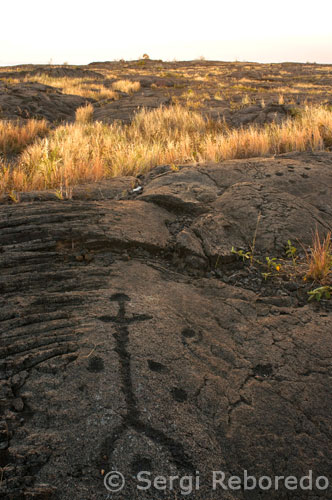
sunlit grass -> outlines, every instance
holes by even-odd
[[[310,250],[310,253],[307,253],[307,261],[308,269],[306,277],[322,284],[326,284],[329,280],[331,276],[332,270],[332,251],[331,232],[328,232],[325,238],[321,241],[318,231],[316,230],[313,240],[313,244]]]
[[[216,162],[229,159],[257,157],[294,151],[317,151],[332,146],[332,111],[321,107],[308,107],[296,117],[288,119],[280,125],[272,123],[263,127],[253,126],[244,129],[229,129],[222,123],[217,124],[207,120],[201,114],[177,105],[149,111],[143,110],[136,114],[131,124],[127,125],[116,123],[108,125],[98,122],[90,122],[84,118],[84,112],[89,117],[91,110],[83,111],[83,119],[71,124],[61,126],[51,132],[47,138],[37,140],[23,151],[15,168],[9,170],[3,165],[0,175],[0,191],[5,192],[12,191],[50,189],[122,175],[137,175],[147,171],[157,165],[209,160]]]
[[[75,116],[76,122],[82,123],[86,123],[91,122],[93,115],[94,109],[93,107],[90,103],[86,105],[78,108],[76,110]]]
[[[38,136],[44,136],[48,131],[48,127],[45,120],[35,120],[31,119],[25,123],[15,123],[7,121],[0,121],[0,153],[7,154],[20,152]]]
[[[140,82],[127,80],[118,80],[120,81],[113,82],[112,87],[113,90],[116,90],[128,93],[128,94],[132,94],[140,90]]]
[[[42,74],[38,75],[28,76],[24,78],[24,82],[36,82],[54,87],[60,89],[64,94],[75,95],[87,98],[92,98],[97,100],[112,99],[117,99],[118,97],[117,93],[112,89],[105,87],[103,83],[96,83],[95,79],[90,77],[88,78],[56,77],[58,78],[52,77],[46,74]]]

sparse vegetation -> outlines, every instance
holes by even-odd
[[[112,99],[118,99],[118,95],[114,90],[107,87],[102,83],[98,83],[94,78],[80,78],[58,77],[60,78],[51,77],[46,74],[42,75],[29,76],[24,78],[24,82],[36,82],[58,88],[65,94],[76,95],[87,98],[92,98],[97,100]],[[20,80],[16,78],[12,83],[18,83]]]
[[[152,88],[168,88],[171,98],[178,99],[179,104],[188,105],[192,110],[204,107],[205,96],[208,92],[211,98],[222,87],[222,99],[226,105],[235,111],[249,105],[260,105],[263,99],[266,105],[277,102],[293,105],[315,104],[330,101],[331,87],[328,80],[331,66],[324,67],[319,65],[302,65],[299,73],[299,67],[285,71],[284,65],[269,65],[250,63],[218,63],[196,60],[193,65],[176,62],[171,63],[151,61],[146,53],[139,60],[133,62],[121,60],[101,66],[90,67],[98,73],[95,78],[90,75],[83,77],[74,77],[75,74],[58,76],[47,73],[48,68],[54,70],[59,69],[60,74],[64,66],[54,65],[44,68],[40,68],[39,73],[26,74],[30,68],[21,66],[6,68],[6,73],[0,79],[4,83],[10,85],[17,84],[21,82],[34,82],[43,83],[61,89],[63,93],[77,95],[102,101],[108,99],[115,99],[119,97],[111,85],[114,80],[121,81],[128,79],[134,83],[137,75],[158,77],[180,80],[171,87],[152,84]],[[187,84],[190,79],[190,84],[197,95],[197,99],[187,102],[186,97],[180,98],[177,88],[186,88]],[[75,66],[66,65],[66,70],[75,71]],[[246,104],[246,93],[251,103]],[[134,88],[129,92],[135,92]]]
[[[233,246],[230,252],[241,258],[243,262],[250,262],[250,266],[255,265],[260,269],[265,269],[261,274],[264,279],[276,277],[281,273],[289,279],[296,280],[302,280],[307,282],[321,285],[307,292],[309,301],[319,301],[323,299],[330,299],[332,295],[332,281],[331,277],[332,271],[332,249],[331,232],[329,232],[322,240],[317,229],[314,234],[312,246],[309,250],[305,250],[305,257],[300,259],[296,247],[288,240],[285,250],[287,259],[266,256],[265,258],[254,256],[254,243],[248,251],[242,249],[236,250]],[[257,231],[257,225],[253,241],[255,242]]]

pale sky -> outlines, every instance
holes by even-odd
[[[151,59],[180,60],[196,59],[202,56],[209,60],[273,62],[291,61],[304,62],[332,63],[332,0],[166,0],[161,2],[149,0],[58,0],[50,2],[39,0],[16,0],[12,2],[1,0],[0,65],[19,64],[23,63],[84,64],[94,61],[107,61],[119,59],[138,59],[146,52]]]

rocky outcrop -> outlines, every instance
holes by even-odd
[[[176,172],[167,166],[157,167],[143,178],[107,180],[96,189],[76,189],[71,200],[49,200],[46,196],[0,206],[0,283],[1,393],[0,455],[2,471],[0,490],[4,499],[103,499],[108,495],[103,479],[112,468],[121,472],[127,481],[123,491],[113,497],[146,499],[181,498],[181,486],[175,482],[174,489],[138,491],[136,474],[143,469],[154,475],[200,475],[200,488],[192,498],[203,499],[302,499],[331,498],[330,490],[292,491],[285,489],[211,491],[212,470],[242,477],[244,468],[253,476],[304,476],[312,469],[314,476],[329,476],[331,435],[331,307],[327,301],[317,305],[306,302],[306,284],[293,281],[265,281],[233,256],[231,246],[247,248],[257,227],[256,249],[261,255],[280,256],[288,238],[309,245],[316,226],[324,235],[332,227],[332,153],[283,155],[277,158],[230,161],[219,165],[183,166]]]
[[[52,86],[29,82],[25,83],[11,84],[7,84],[0,81],[0,118],[8,120],[27,119],[45,119],[51,122],[67,121],[73,119],[77,108],[93,100],[74,95],[63,94],[60,90]]]
[[[281,124],[285,119],[292,117],[293,107],[271,103],[263,107],[259,104],[240,107],[240,109],[230,110],[229,107],[217,100],[209,101],[204,109],[205,114],[210,118],[214,120],[225,120],[228,125],[234,127],[241,127],[249,125],[263,125],[271,123]]]
[[[99,107],[96,107],[93,116],[94,120],[106,123],[111,123],[117,120],[119,120],[125,123],[130,123],[134,116],[134,114],[143,108],[148,109],[155,109],[161,106],[170,104],[170,98],[164,96],[157,92],[144,89],[137,93],[130,95],[123,93],[120,100],[116,100],[112,102],[104,103]]]

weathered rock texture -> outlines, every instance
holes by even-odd
[[[143,90],[131,96],[127,94],[123,93],[121,99],[104,104],[103,102],[102,106],[96,108],[94,112],[93,119],[97,121],[101,121],[105,123],[111,123],[116,120],[120,120],[124,123],[130,123],[136,112],[143,108],[151,110],[162,106],[170,104],[170,98],[162,96],[157,92],[144,89]]]
[[[82,106],[90,100],[79,96],[63,94],[60,90],[50,86],[37,83],[20,83],[13,85],[8,85],[0,82],[0,109],[1,111],[0,118],[8,120],[23,119],[45,119],[51,122],[67,121],[74,118],[76,109]]]
[[[257,251],[269,256],[280,255],[288,238],[309,245],[316,226],[323,235],[332,227],[332,154],[285,155],[278,158],[227,162],[220,165],[184,166],[176,173],[167,166],[155,168],[143,178],[109,181],[95,190],[76,190],[71,201],[28,201],[0,207],[0,271],[1,392],[0,457],[2,498],[8,500],[33,499],[141,499],[182,498],[177,484],[174,491],[137,491],[134,477],[141,469],[168,476],[200,473],[201,489],[188,498],[206,499],[330,499],[331,490],[211,491],[211,470],[242,476],[244,468],[256,476],[302,476],[313,470],[314,478],[331,472],[331,308],[326,304],[307,304],[305,284],[264,282],[259,274],[249,275],[231,252],[231,246],[249,248],[260,215],[256,244]],[[126,478],[125,490],[108,498],[102,476],[113,468],[122,472]],[[142,185],[141,195],[132,194],[133,185]]]

